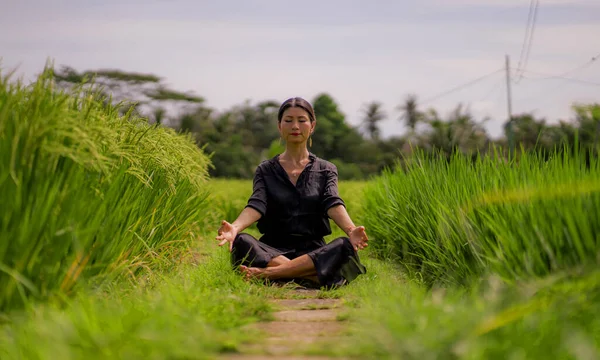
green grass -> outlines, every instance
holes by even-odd
[[[167,128],[152,126],[142,119],[119,115],[117,108],[105,106],[90,94],[70,95],[52,91],[51,77],[43,75],[30,86],[10,82],[8,77],[0,77],[0,197],[3,203],[0,218],[0,311],[22,306],[29,298],[43,299],[68,293],[78,282],[99,275],[109,279],[126,274],[134,276],[141,270],[169,264],[161,254],[171,254],[178,248],[186,248],[198,229],[198,220],[205,216],[207,191],[206,187],[208,160],[189,136],[180,135]]]
[[[205,250],[205,254],[198,265],[184,264],[168,273],[157,272],[149,273],[134,285],[123,282],[81,290],[65,303],[34,304],[21,312],[13,312],[0,328],[0,359],[77,359],[82,358],[103,359],[207,359],[221,353],[237,352],[239,345],[261,341],[253,334],[239,330],[242,326],[270,318],[268,298],[284,290],[272,287],[268,288],[243,281],[240,275],[233,272],[229,263],[228,253],[212,248]]]
[[[557,274],[544,280],[522,283],[518,286],[510,285],[495,276],[483,278],[477,285],[470,288],[428,288],[404,275],[397,265],[366,257],[364,261],[370,272],[360,277],[350,286],[334,291],[329,295],[344,298],[347,310],[341,315],[345,322],[345,337],[336,341],[335,346],[320,344],[305,349],[298,354],[367,359],[540,359],[597,359],[600,355],[600,321],[596,315],[600,309],[600,272],[596,271]]]
[[[363,222],[367,223],[374,239],[372,243],[379,256],[402,262],[412,277],[419,277],[430,285],[439,281],[457,284],[465,284],[489,268],[508,281],[540,277],[576,266],[594,265],[598,263],[600,248],[600,162],[593,158],[587,168],[584,157],[578,154],[569,154],[564,157],[556,156],[547,161],[534,152],[521,155],[518,162],[503,162],[490,157],[480,158],[474,162],[466,156],[457,155],[449,162],[442,159],[425,160],[422,156],[416,156],[405,171],[388,172],[367,187]]]
[[[416,278],[407,276],[397,264],[372,258],[373,247],[360,254],[369,271],[348,286],[337,290],[319,292],[316,297],[344,299],[346,308],[339,319],[346,325],[346,337],[335,345],[307,347],[302,353],[361,358],[458,359],[557,358],[561,359],[592,358],[600,354],[600,323],[595,315],[599,310],[600,276],[598,272],[574,271],[570,273],[558,273],[542,281],[522,282],[517,286],[508,284],[495,276],[485,278],[471,288],[427,288]],[[33,304],[23,313],[13,313],[7,317],[0,333],[0,359],[32,358],[41,359],[90,357],[99,359],[172,358],[201,359],[236,351],[244,345],[263,341],[259,334],[243,330],[246,324],[270,319],[268,299],[275,297],[300,297],[281,288],[245,282],[230,269],[227,250],[216,247],[213,237],[218,224],[201,229],[206,233],[198,238],[198,247],[194,250],[197,266],[187,260],[174,270],[148,272],[133,282],[102,283],[81,291],[67,303]],[[252,182],[221,180],[210,184],[212,194],[239,192],[237,201],[242,205]],[[355,193],[368,184],[340,182],[340,191],[350,208],[359,204],[360,196]],[[361,210],[353,208],[352,214]]]

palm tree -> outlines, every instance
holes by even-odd
[[[416,126],[422,119],[423,115],[418,109],[417,99],[416,95],[409,94],[405,99],[403,104],[397,107],[397,110],[402,111],[402,116],[401,114],[400,120],[405,122],[405,124],[410,130],[411,135],[414,134]]]
[[[386,118],[386,114],[383,112],[381,103],[374,101],[367,104],[365,109],[363,110],[364,114],[363,123],[371,139],[375,140],[379,140],[380,130],[377,123]]]

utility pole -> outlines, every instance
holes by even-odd
[[[507,95],[508,117],[507,130],[509,150],[509,154],[511,159],[514,151],[514,135],[513,131],[512,110],[512,104],[511,87],[510,83],[511,79],[510,74],[510,63],[509,56],[507,55],[505,56],[506,64],[506,75]]]

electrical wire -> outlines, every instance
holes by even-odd
[[[478,78],[448,90],[426,99],[419,103],[425,104],[433,101],[463,89],[467,87],[475,84],[487,78],[505,70],[501,68]]]
[[[530,0],[530,4],[528,13],[526,26],[525,31],[525,35],[523,41],[521,50],[518,62],[517,69],[520,69],[522,64],[524,55],[526,51],[526,48],[528,41],[532,18],[534,5],[535,4],[535,0]]]
[[[526,30],[520,57],[516,72],[516,76],[517,78],[514,82],[518,84],[523,77],[523,72],[527,67],[528,62],[532,46],[533,40],[533,36],[536,24],[537,17],[539,5],[539,0],[531,0],[530,5]]]
[[[486,100],[495,92],[504,85],[505,81],[504,79],[500,79],[486,94],[486,95],[482,97],[479,101],[481,102]]]
[[[585,80],[570,78],[564,76],[558,75],[554,75],[543,73],[527,70],[522,70],[525,72],[536,75],[545,76],[542,78],[538,78],[526,77],[527,79],[534,80],[541,80],[560,79],[566,81],[581,83],[589,85],[598,86],[600,86],[600,83]]]
[[[593,56],[590,60],[583,64],[570,70],[569,70],[558,75],[550,76],[545,79],[549,79],[557,76],[559,77],[563,77],[567,75],[575,73],[588,67],[591,65],[600,58],[600,53],[595,56]]]

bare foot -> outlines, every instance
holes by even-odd
[[[265,269],[254,267],[249,267],[242,265],[241,264],[240,268],[246,279],[259,278],[265,278]]]
[[[361,250],[368,246],[368,237],[365,231],[365,227],[363,226],[359,226],[355,228],[350,232],[349,237],[351,243],[356,251]]]

